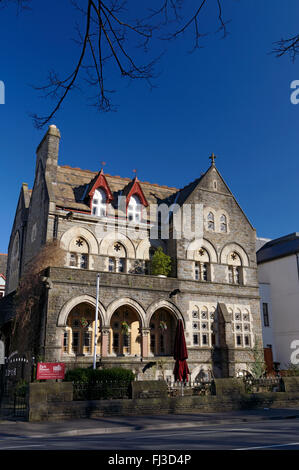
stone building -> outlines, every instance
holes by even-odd
[[[233,376],[249,368],[253,360],[252,349],[256,340],[262,348],[259,298],[255,244],[257,234],[216,168],[214,155],[207,171],[184,188],[179,189],[106,174],[58,165],[60,131],[52,124],[37,149],[35,176],[32,192],[23,184],[20,195],[9,246],[6,293],[13,295],[25,266],[46,241],[57,239],[66,252],[62,267],[51,267],[47,270],[46,299],[41,315],[40,349],[45,361],[62,361],[66,363],[92,364],[95,330],[96,276],[100,272],[99,318],[96,351],[98,364],[110,367],[116,364],[133,369],[140,379],[159,376],[172,377],[173,365],[172,351],[177,320],[183,320],[189,357],[188,362],[192,380],[199,375],[222,377]],[[168,277],[152,275],[150,259],[158,245],[172,258],[172,271]]]

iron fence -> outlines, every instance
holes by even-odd
[[[168,390],[168,396],[172,397],[181,396],[200,396],[215,395],[215,385],[213,380],[203,380],[199,381],[187,381],[185,382],[181,381],[177,381],[172,382],[167,380]]]
[[[33,380],[35,363],[33,358],[28,355],[18,355],[16,354],[6,359],[4,364],[0,366],[0,417],[9,418],[26,418],[28,407],[28,384]]]
[[[132,397],[131,388],[131,382],[109,381],[100,381],[102,382],[89,383],[73,382],[73,400],[77,401],[86,400],[102,400],[123,399],[127,399]]]
[[[251,393],[274,392],[282,392],[285,390],[283,381],[281,377],[275,377],[271,378],[265,377],[257,379],[247,377],[243,379],[245,385],[245,389],[246,393]]]

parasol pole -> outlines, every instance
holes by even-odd
[[[97,276],[96,289],[96,300],[95,319],[95,326],[94,341],[94,345],[93,364],[93,369],[96,369],[96,352],[97,342],[98,318],[98,314],[99,294],[99,285],[100,275],[98,272]]]

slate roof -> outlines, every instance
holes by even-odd
[[[72,168],[68,166],[58,166],[57,173],[57,185],[55,185],[56,204],[61,207],[74,210],[90,212],[90,208],[86,199],[92,180],[93,182],[99,173],[88,170],[83,170],[79,168]],[[138,180],[145,197],[149,204],[153,203],[157,203],[161,200],[165,200],[170,196],[178,192],[177,188],[160,185],[154,183],[144,182]],[[131,178],[110,175],[105,173],[105,177],[112,193],[115,199],[119,196],[124,189],[129,187],[132,182]]]
[[[294,254],[299,253],[299,233],[296,232],[291,234],[272,240],[268,242],[260,248],[257,252],[257,262],[258,264],[276,259]]]

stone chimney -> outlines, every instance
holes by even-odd
[[[41,162],[46,178],[53,182],[56,182],[57,166],[58,160],[59,144],[61,136],[58,128],[54,125],[50,125],[46,133],[38,147],[36,152],[37,156],[36,161],[36,171],[38,167],[40,161]]]

